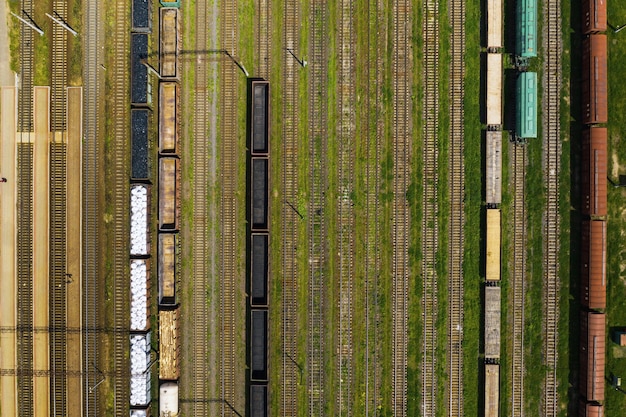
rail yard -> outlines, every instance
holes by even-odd
[[[7,1],[12,85],[0,85],[0,377],[0,416],[382,416],[619,416],[626,405],[620,378],[626,375],[626,315],[619,311],[624,291],[622,258],[626,252],[625,148],[621,145],[623,97],[615,71],[622,48],[611,12],[626,19],[626,6],[608,0],[482,2],[419,0],[238,0],[198,1],[120,0],[110,5],[94,0]]]

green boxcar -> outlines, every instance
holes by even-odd
[[[180,8],[181,1],[179,0],[177,1],[160,1],[161,5],[164,7],[171,7]]]
[[[521,72],[517,80],[517,98],[516,121],[516,136],[520,138],[537,138],[537,106],[538,102],[537,91],[537,74],[534,72]]]
[[[537,56],[537,0],[517,0],[517,14],[516,53],[519,57],[526,58],[533,58]]]

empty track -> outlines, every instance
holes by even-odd
[[[393,3],[393,50],[392,77],[393,99],[393,171],[392,242],[393,248],[392,271],[393,275],[392,292],[392,407],[394,416],[405,416],[407,401],[407,382],[406,375],[407,367],[409,267],[408,257],[409,241],[409,208],[406,196],[410,182],[410,166],[412,133],[411,118],[411,86],[412,74],[410,41],[411,43],[410,17],[412,12],[410,0],[402,0]]]
[[[324,358],[325,346],[324,336],[325,330],[324,319],[326,291],[324,285],[324,271],[327,253],[326,239],[327,235],[324,209],[327,178],[326,154],[328,134],[327,82],[328,66],[328,15],[327,2],[323,0],[312,0],[310,8],[311,30],[309,39],[311,62],[309,73],[309,130],[310,134],[309,151],[309,175],[310,193],[308,227],[309,243],[309,298],[308,373],[308,390],[309,416],[325,416],[325,362]]]
[[[33,91],[34,33],[32,29],[20,23],[20,87],[18,91],[18,131],[21,132],[17,149],[17,173],[18,179],[17,200],[19,205],[17,211],[17,243],[18,247],[17,272],[17,324],[20,330],[17,335],[17,366],[19,372],[28,372],[33,370],[33,334],[31,330],[33,325],[33,204],[33,146],[29,133],[33,131]],[[19,374],[17,380],[18,410],[20,416],[34,416],[33,399],[33,379],[30,375]],[[32,17],[34,9],[32,0],[22,0],[20,8]]]
[[[437,0],[426,0],[423,19],[424,59],[423,74],[424,95],[423,104],[423,170],[422,174],[423,192],[422,246],[423,259],[422,264],[423,290],[422,296],[423,312],[422,385],[421,383],[422,416],[432,416],[437,414],[437,392],[439,388],[437,380],[437,331],[436,327],[438,312],[437,268],[438,234],[438,165],[439,89],[439,4]]]
[[[51,56],[52,66],[51,101],[51,130],[53,134],[53,142],[50,146],[50,281],[49,289],[50,313],[50,323],[52,327],[63,329],[66,325],[66,271],[66,146],[63,135],[66,130],[67,44],[67,31],[54,22],[52,28],[52,52]],[[67,415],[67,378],[57,376],[67,371],[67,359],[66,352],[67,340],[65,332],[55,332],[50,334],[50,367],[54,372],[50,380],[51,398],[50,410],[52,415]],[[56,0],[53,5],[54,11],[60,19],[67,21],[67,0]]]
[[[128,73],[129,63],[129,40],[128,2],[124,0],[115,2],[115,17],[113,57],[113,78],[111,95],[113,120],[113,139],[115,144],[112,148],[113,157],[112,164],[113,232],[113,270],[114,284],[112,290],[111,300],[113,311],[113,327],[118,328],[129,328],[129,225],[130,221],[129,216],[129,172],[128,165],[130,152],[129,81]],[[129,371],[129,340],[127,334],[115,332],[112,336],[113,373],[118,374]],[[129,415],[130,381],[127,377],[118,377],[109,383],[114,394],[113,403],[114,415],[119,416]]]
[[[85,84],[84,105],[84,122],[83,159],[83,271],[83,324],[88,330],[97,328],[98,306],[97,290],[99,273],[98,211],[99,145],[99,125],[98,121],[99,107],[98,101],[100,92],[99,73],[102,69],[98,64],[99,32],[99,6],[102,2],[95,0],[87,0],[85,8],[84,26],[84,58],[83,73]],[[97,372],[85,372],[83,379],[83,413],[87,416],[102,415],[97,402],[97,390],[92,389],[102,378]],[[94,365],[98,363],[97,336],[95,332],[83,332],[83,371],[94,370]]]
[[[190,384],[189,394],[194,401],[180,403],[184,413],[193,416],[215,415],[215,409],[207,402],[209,387],[209,348],[208,331],[209,320],[207,296],[210,278],[208,244],[208,227],[207,192],[209,177],[209,146],[211,146],[207,130],[209,119],[208,92],[207,88],[208,76],[208,60],[206,55],[199,55],[191,62],[195,72],[193,104],[193,122],[192,127],[193,141],[189,141],[194,151],[186,154],[193,157],[193,181],[191,186],[193,194],[193,218],[191,230],[192,248],[192,272],[189,278],[189,287],[193,289],[192,306],[180,306],[194,316],[188,323],[191,330],[191,343],[190,374],[184,377]],[[199,51],[207,50],[209,17],[206,2],[195,2],[195,48]]]
[[[337,112],[339,116],[338,149],[338,188],[337,192],[338,234],[339,296],[338,300],[339,322],[337,339],[339,343],[337,359],[338,373],[338,393],[336,400],[338,415],[353,416],[353,375],[355,371],[353,361],[353,337],[352,333],[353,307],[355,226],[354,203],[352,196],[354,189],[354,166],[356,143],[355,123],[356,125],[355,108],[356,96],[354,74],[356,65],[355,58],[354,0],[342,0],[339,5],[340,25],[337,36],[339,69],[337,91]]]
[[[522,145],[511,143],[509,147],[511,151],[513,196],[513,221],[512,240],[513,244],[512,263],[512,276],[510,277],[513,305],[509,315],[512,319],[511,389],[511,417],[520,417],[524,415],[524,348],[525,300],[526,252],[526,221],[525,202],[526,148]]]
[[[282,81],[283,106],[282,135],[282,186],[285,201],[281,203],[282,257],[283,290],[282,299],[282,345],[283,349],[282,366],[282,391],[281,416],[297,416],[297,387],[302,378],[296,361],[298,353],[297,349],[298,321],[297,306],[298,270],[296,258],[296,248],[298,244],[298,224],[301,220],[294,207],[298,200],[298,145],[299,141],[298,128],[299,105],[298,96],[298,85],[299,65],[286,50],[282,55],[283,76]],[[292,0],[285,0],[283,22],[284,32],[283,39],[284,47],[290,49],[294,54],[298,53],[300,16],[299,2]]]
[[[256,52],[257,70],[257,75],[269,81],[271,70],[271,53],[272,37],[271,28],[272,24],[271,5],[271,0],[256,0],[255,27]],[[285,13],[288,13],[292,11],[286,10]]]
[[[379,53],[383,40],[375,34],[384,27],[383,7],[371,7],[371,1],[368,7],[367,55],[365,62],[370,63],[362,69],[367,80],[362,98],[363,105],[361,115],[366,122],[357,127],[357,135],[364,136],[365,156],[365,178],[363,178],[365,194],[364,220],[365,224],[364,249],[364,294],[365,304],[364,308],[365,330],[365,369],[364,416],[376,415],[377,407],[380,403],[381,377],[381,354],[383,348],[380,319],[381,315],[379,295],[381,260],[380,240],[382,236],[380,195],[381,191],[381,174],[380,165],[381,161],[384,124],[382,114],[383,100],[382,96],[383,76],[383,54]]]
[[[235,344],[236,336],[236,316],[235,303],[236,287],[239,283],[237,241],[237,219],[238,155],[239,151],[237,121],[238,82],[239,70],[231,61],[222,61],[221,74],[221,160],[221,246],[220,250],[221,270],[220,278],[221,296],[221,373],[222,415],[232,415],[237,403],[237,396],[242,392],[237,392],[236,383],[237,352]],[[221,44],[233,57],[237,57],[238,35],[238,2],[234,0],[221,0]]]
[[[560,0],[549,0],[543,3],[543,11],[544,23],[543,50],[546,57],[543,63],[542,79],[543,83],[543,92],[542,105],[544,184],[546,191],[546,203],[543,226],[544,246],[543,250],[544,314],[544,354],[546,370],[542,415],[548,417],[556,417],[560,409],[559,405],[557,372],[558,358],[559,291],[559,242],[560,226],[559,203],[560,139],[560,123],[561,60],[562,42]]]
[[[449,172],[450,209],[448,239],[449,272],[448,293],[448,378],[448,416],[464,416],[463,368],[464,290],[463,282],[464,232],[464,89],[465,15],[465,0],[453,0],[449,8],[452,31],[450,44],[452,59],[450,71],[449,101],[450,105]]]

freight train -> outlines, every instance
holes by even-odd
[[[152,102],[151,85],[147,64],[152,26],[152,0],[132,0],[131,66],[131,129],[130,252],[131,297],[130,312],[130,417],[151,416],[154,403],[151,397],[153,390],[151,364],[156,362],[152,352],[158,347],[159,409],[154,415],[174,417],[179,415],[178,382],[180,371],[179,309],[177,293],[177,285],[180,260],[180,187],[181,161],[179,157],[180,143],[180,62],[181,32],[179,10],[179,2],[161,2],[169,8],[160,8],[159,61],[160,80],[158,91],[158,152],[153,140]],[[155,339],[151,327],[151,268],[155,265],[158,278],[158,326]],[[152,185],[156,174],[158,236],[153,245],[149,233],[154,227],[152,223]],[[156,263],[151,261],[156,250]]]
[[[268,391],[269,375],[268,357],[269,349],[269,278],[270,274],[269,255],[270,244],[269,189],[270,148],[269,139],[269,82],[262,79],[250,78],[248,82],[248,109],[247,124],[249,153],[248,158],[248,226],[248,275],[249,313],[248,350],[249,373],[247,380],[248,415],[252,417],[264,417],[269,415]]]
[[[582,62],[582,110],[581,119],[585,127],[582,133],[581,144],[581,161],[580,172],[582,197],[580,211],[583,216],[581,231],[580,290],[580,325],[581,331],[578,388],[580,399],[578,404],[580,416],[604,416],[606,336],[606,300],[607,278],[606,274],[607,236],[606,218],[607,214],[607,129],[604,125],[608,120],[607,36],[603,32],[607,31],[607,9],[606,0],[583,0],[582,5],[582,29],[583,39]]]

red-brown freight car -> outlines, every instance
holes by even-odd
[[[604,415],[603,410],[603,406],[599,404],[595,403],[588,403],[581,400],[579,406],[579,417],[603,417]]]
[[[593,127],[583,132],[582,149],[582,191],[583,197],[582,206],[582,210],[584,214],[592,216],[607,216],[607,129],[603,127]]]
[[[587,401],[604,401],[605,349],[605,314],[594,312],[583,312],[581,323],[580,367],[579,390],[581,394],[585,397]]]
[[[583,123],[590,124],[606,123],[608,118],[607,87],[607,37],[603,34],[593,34],[584,40],[583,51]]]
[[[586,34],[601,32],[605,32],[607,29],[607,11],[606,0],[583,0],[582,8],[583,20],[583,33]]]
[[[592,309],[602,309],[606,308],[606,222],[602,221],[589,221],[585,220],[582,224],[581,255],[581,302],[583,306]]]

